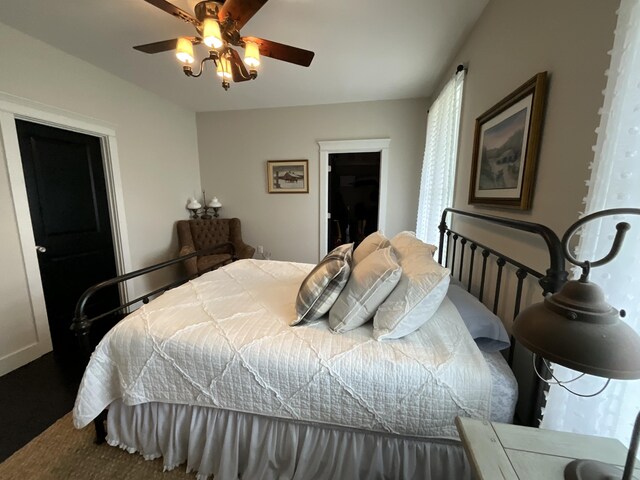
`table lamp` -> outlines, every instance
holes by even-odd
[[[219,201],[217,197],[213,197],[213,199],[206,206],[214,210],[214,217],[219,217],[219,213],[218,212],[222,205]]]
[[[623,221],[616,225],[616,233],[610,252],[599,261],[578,261],[569,251],[569,242],[574,233],[587,222],[607,216],[630,214],[640,215],[640,208],[621,208],[600,211],[586,216],[569,227],[562,239],[565,258],[570,262],[582,268],[582,276],[577,280],[568,281],[557,293],[547,296],[543,302],[535,304],[522,311],[513,322],[513,335],[520,343],[534,354],[553,362],[583,373],[607,378],[607,386],[611,379],[640,379],[640,336],[631,327],[620,319],[626,315],[624,310],[619,311],[605,302],[603,289],[588,280],[590,268],[606,264],[618,254],[630,225]],[[632,479],[640,434],[640,412],[636,420],[623,473],[618,467],[601,462],[589,460],[575,460],[565,467],[565,480]]]

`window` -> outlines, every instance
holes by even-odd
[[[458,139],[463,88],[465,74],[465,70],[459,70],[445,86],[431,106],[428,115],[425,150],[422,170],[416,231],[417,237],[428,243],[437,245],[439,237],[438,227],[441,213],[443,209],[452,205],[458,146]]]
[[[615,38],[594,158],[591,168],[591,178],[588,182],[589,190],[585,202],[585,213],[592,213],[603,209],[640,206],[640,89],[640,4],[635,0],[621,0]],[[636,415],[640,409],[640,381],[612,381],[604,392],[592,398],[584,398],[573,395],[553,384],[550,389],[543,426],[552,429],[617,438],[628,445]],[[604,289],[607,302],[618,309],[625,309],[627,314],[624,320],[640,333],[640,297],[637,292],[640,279],[640,216],[627,216],[623,219],[608,217],[599,222],[589,222],[582,233],[576,255],[579,260],[599,259],[609,251],[616,224],[623,220],[632,225],[620,252],[612,262],[592,270],[590,278]],[[587,376],[572,384],[572,390],[582,393],[593,393],[603,386],[605,379]],[[553,373],[563,380],[572,378],[577,373],[555,364]]]

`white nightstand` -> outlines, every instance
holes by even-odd
[[[619,441],[606,438],[569,433],[476,420],[468,418],[456,417],[456,425],[468,459],[476,478],[480,480],[512,479],[517,480],[531,479],[560,480],[564,478],[564,467],[576,458],[596,460],[620,466],[622,471],[626,460],[627,450]],[[636,468],[634,478],[640,479],[640,468]]]

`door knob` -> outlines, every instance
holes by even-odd
[[[45,253],[47,251],[46,247],[40,246],[36,246],[36,248],[37,252],[41,253]]]

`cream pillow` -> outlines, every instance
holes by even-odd
[[[378,309],[374,317],[374,336],[377,340],[402,338],[416,330],[429,320],[439,307],[447,292],[450,278],[450,271],[437,263],[432,257],[436,247],[422,242],[409,232],[403,232],[391,240],[391,244],[396,251],[402,271],[401,278],[397,286]]]
[[[381,231],[376,231],[365,238],[358,246],[353,253],[353,266],[355,266],[370,254],[379,249],[388,247],[391,244]]]
[[[341,333],[357,328],[371,319],[374,315],[378,307],[394,289],[400,280],[402,271],[392,247],[379,249],[368,255],[352,270],[349,280],[331,309],[329,316],[329,324],[334,331]]]
[[[308,321],[318,319],[328,311],[336,300],[349,279],[352,260],[353,242],[337,247],[324,257],[304,279],[299,289],[296,301],[296,307],[297,317],[289,325],[294,326],[304,320]]]
[[[425,243],[417,238],[414,232],[408,231],[402,231],[391,239],[390,243],[394,248],[399,258],[410,253],[415,249],[425,249],[423,251],[429,251],[431,258],[438,248],[434,245]]]

